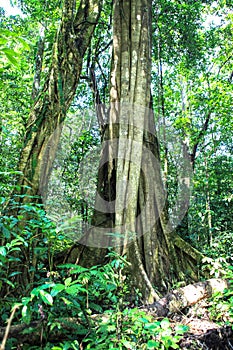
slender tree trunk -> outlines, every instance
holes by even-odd
[[[160,124],[161,122],[162,128],[162,134],[161,136],[163,141],[164,153],[164,165],[163,174],[164,184],[167,190],[168,188],[167,180],[168,172],[168,150],[167,141],[166,126],[165,105],[164,91],[163,74],[163,64],[161,56],[161,46],[160,39],[157,40],[159,40],[158,49],[158,120]]]
[[[208,242],[211,248],[213,244],[212,221],[211,206],[210,192],[209,183],[209,181],[208,162],[206,156],[204,159],[205,168],[206,184],[206,190],[205,188],[206,196],[206,212],[207,216],[208,238]]]
[[[78,256],[77,262],[87,264],[99,262],[105,251],[100,249],[113,245],[118,252],[126,254],[131,266],[131,276],[133,281],[141,290],[144,300],[151,302],[159,297],[153,286],[160,290],[166,290],[170,283],[177,279],[184,279],[186,272],[189,277],[195,278],[197,272],[194,267],[202,255],[186,243],[178,236],[172,232],[167,213],[166,196],[162,181],[159,154],[159,147],[155,129],[154,116],[151,107],[151,94],[150,90],[151,80],[151,0],[115,0],[114,4],[113,31],[113,56],[111,77],[110,106],[108,125],[105,132],[99,171],[98,188],[95,213],[92,228],[81,242],[87,246]]]

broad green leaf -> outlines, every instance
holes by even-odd
[[[72,280],[72,278],[70,277],[66,279],[64,283],[65,283],[65,286],[69,286],[71,284]]]
[[[139,317],[141,318],[138,318],[138,322],[139,321],[143,323],[149,323],[149,320],[143,317]]]
[[[49,294],[43,290],[41,290],[39,291],[42,301],[51,306],[53,305],[53,297]]]
[[[5,45],[8,41],[6,38],[0,37],[0,45]],[[1,48],[0,50],[1,52]]]
[[[109,284],[106,286],[106,290],[111,291],[117,289],[117,286],[113,284]]]
[[[24,305],[22,309],[22,317],[26,317],[27,313],[28,306],[26,305]]]
[[[30,310],[27,305],[24,305],[21,312],[23,320],[26,324],[29,324],[31,320],[31,314]]]
[[[170,326],[170,321],[167,319],[163,319],[160,324],[162,329],[168,329]]]
[[[160,328],[160,322],[152,322],[154,323],[149,323],[145,324],[144,328],[150,330],[155,330]]]
[[[50,293],[53,297],[55,296],[66,288],[63,284],[56,284],[52,289]]]
[[[5,48],[1,48],[1,52],[2,50],[3,52],[8,54],[12,56],[18,56],[18,57],[21,55],[12,49],[7,47],[3,47]]]
[[[7,251],[5,247],[1,246],[3,247],[0,247],[0,255],[5,256],[7,255]]]
[[[49,284],[44,284],[40,286],[35,288],[31,291],[31,293],[32,297],[33,295],[38,296],[40,292],[40,291],[45,290],[51,288],[53,288],[55,285],[55,283],[47,283]]]
[[[61,297],[61,298],[66,305],[70,305],[73,303],[71,301],[64,297]]]
[[[24,49],[29,51],[30,50],[30,46],[25,40],[20,37],[17,38],[17,39],[22,45]]]
[[[31,300],[31,298],[29,297],[23,297],[22,299],[22,303],[23,305],[27,305]]]
[[[10,62],[15,66],[18,66],[19,64],[18,60],[13,56],[11,54],[5,53],[5,55]]]
[[[149,340],[147,343],[147,347],[148,349],[152,349],[157,348],[157,350],[160,346],[160,343],[156,341],[152,340]]]
[[[79,293],[77,292],[82,292],[86,293],[87,292],[85,288],[82,287],[82,285],[74,285],[67,287],[65,290],[66,293],[71,295],[75,295]]]

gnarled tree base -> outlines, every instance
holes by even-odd
[[[160,299],[160,293],[164,294],[176,282],[184,281],[186,282],[198,282],[200,275],[199,269],[201,261],[204,256],[175,233],[170,244],[172,247],[172,253],[164,243],[164,247],[160,244],[160,249],[149,252],[144,250],[147,242],[147,238],[141,237],[140,242],[136,241],[125,247],[123,253],[126,253],[129,264],[128,279],[141,290],[144,303],[152,303]],[[56,264],[67,263],[73,263],[88,267],[95,265],[107,263],[107,248],[95,248],[81,245],[77,243],[71,247],[68,251],[61,253],[56,259]]]

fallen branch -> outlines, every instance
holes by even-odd
[[[210,279],[205,281],[192,284],[186,286],[175,290],[169,293],[164,297],[158,301],[145,307],[147,308],[145,310],[153,312],[156,316],[160,317],[164,317],[176,312],[180,311],[188,306],[190,306],[205,298],[210,298],[215,292],[223,293],[225,289],[229,288],[229,283],[227,280],[219,279]]]
[[[11,326],[9,334],[9,338],[15,338],[18,344],[22,345],[26,344],[35,345],[43,345],[46,341],[55,342],[63,341],[67,334],[74,334],[76,340],[78,336],[75,335],[77,330],[84,323],[81,323],[80,319],[76,318],[62,318],[58,320],[53,321],[60,325],[59,329],[57,327],[47,334],[48,329],[49,327],[46,320],[33,321],[29,324],[19,324]],[[0,339],[4,338],[5,329],[6,328],[0,327]],[[40,336],[47,329],[44,339]],[[4,348],[0,348],[0,350],[4,350]]]

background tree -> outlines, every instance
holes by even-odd
[[[33,96],[35,100],[30,112],[30,116],[27,122],[24,146],[22,150],[19,165],[19,171],[23,174],[18,181],[24,194],[37,195],[46,191],[49,176],[60,136],[61,128],[68,109],[74,97],[81,72],[83,57],[88,46],[100,13],[101,2],[80,2],[78,10],[75,9],[75,2],[66,0],[64,4],[61,23],[54,42],[52,50],[51,63],[42,88],[37,88],[38,95],[35,98],[33,91]],[[49,138],[53,134],[52,144],[48,147]],[[37,80],[42,72],[36,72],[35,79]],[[40,70],[42,66],[35,66]]]
[[[225,131],[231,124],[230,116],[231,110],[229,99],[232,94],[232,85],[229,80],[232,69],[231,51],[228,44],[228,31],[231,25],[231,13],[221,4],[207,4],[195,2],[195,6],[201,6],[202,12],[191,11],[186,15],[178,11],[180,15],[178,27],[171,25],[180,32],[175,35],[182,38],[182,28],[186,28],[185,23],[187,16],[192,16],[192,35],[188,35],[184,41],[186,50],[182,51],[182,55],[179,59],[179,50],[175,55],[175,62],[172,55],[167,58],[165,53],[169,52],[167,38],[162,35],[168,31],[169,26],[162,27],[166,21],[163,17],[163,10],[159,12],[158,21],[160,49],[160,57],[163,53],[162,58],[158,59],[158,75],[156,83],[158,87],[156,98],[158,109],[157,117],[160,128],[159,134],[162,158],[167,180],[169,203],[173,204],[177,187],[174,181],[175,177],[174,158],[171,151],[167,156],[169,140],[170,128],[174,126],[173,132],[182,140],[188,152],[191,156],[191,160],[195,168],[194,175],[194,184],[199,182],[197,162],[204,165],[206,157],[204,153],[223,151],[222,145],[225,144]],[[191,215],[187,214],[177,229],[177,233],[189,240],[195,232],[199,232],[201,224],[194,219],[192,208]],[[169,7],[169,18],[177,17],[177,13],[174,8]],[[219,53],[219,41],[225,43],[221,48]],[[212,15],[213,22],[207,17],[207,13]],[[191,233],[188,227],[188,222],[193,228]],[[228,155],[227,146],[223,147]],[[194,186],[193,199],[196,196]],[[210,181],[205,177],[206,184]],[[194,239],[193,244],[198,243]],[[183,47],[181,42],[179,47]],[[195,40],[192,40],[194,34]],[[177,46],[173,45],[173,49]]]

